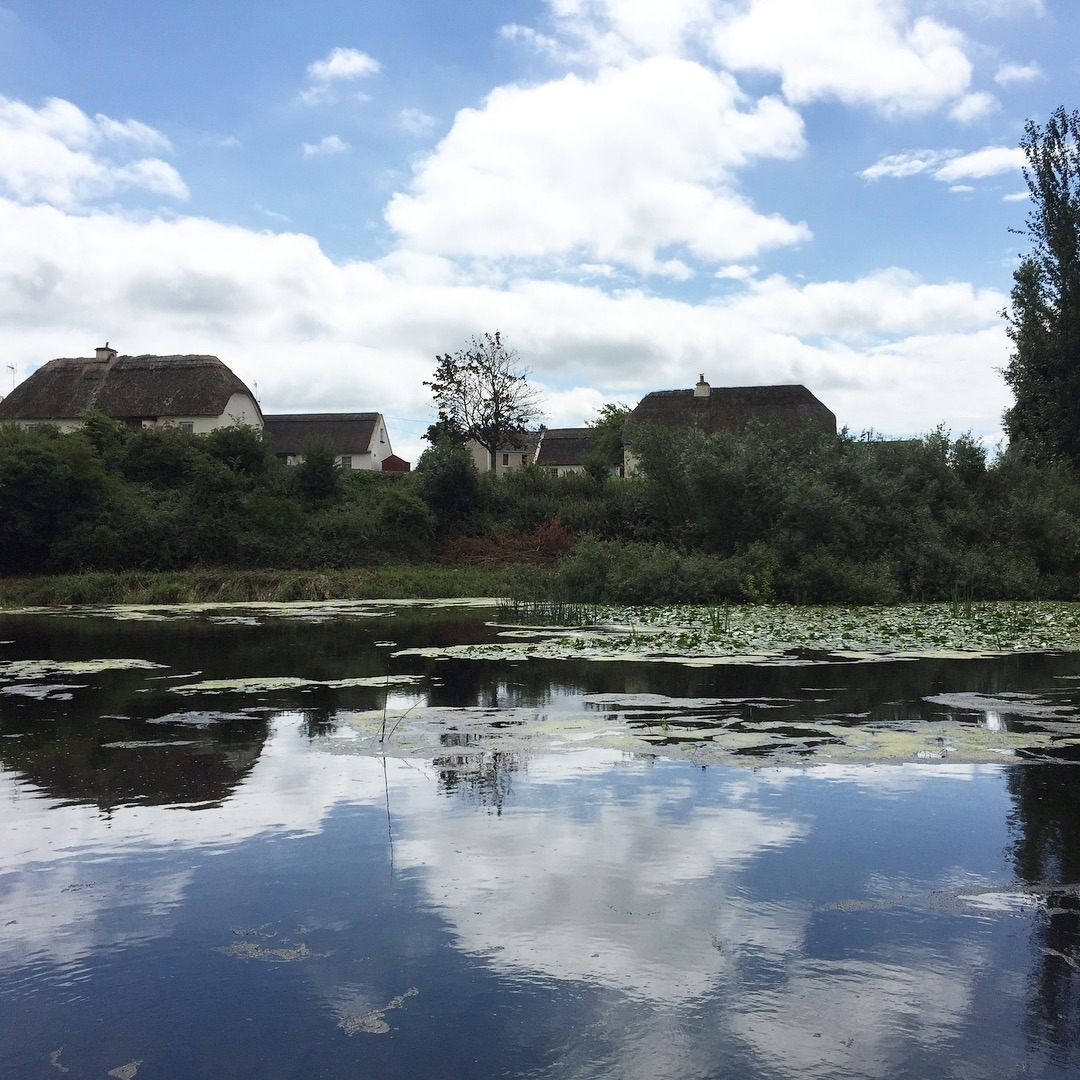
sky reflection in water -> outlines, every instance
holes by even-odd
[[[824,764],[815,767],[696,765],[598,746],[407,759],[360,754],[357,732],[260,699],[246,715],[239,701],[198,700],[186,721],[165,700],[156,715],[107,723],[77,768],[72,741],[92,719],[77,710],[84,692],[0,713],[0,1030],[0,1075],[97,1077],[135,1063],[139,1077],[478,1076],[744,1077],[1069,1075],[1076,1070],[1077,908],[1072,772],[1064,765]],[[155,759],[165,754],[178,768],[236,769],[233,782],[163,800],[112,779],[125,796],[110,803],[99,786],[118,761]],[[149,674],[84,679],[136,704]],[[63,759],[52,784],[49,752]],[[173,738],[167,751],[138,743]]]

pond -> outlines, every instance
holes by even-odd
[[[0,625],[0,1076],[25,1078],[662,1077],[667,1078],[1080,1076],[1080,653],[1068,649],[914,656],[803,649],[710,662],[643,650],[586,658],[545,648],[559,633],[503,626],[489,607],[434,602],[6,613]]]

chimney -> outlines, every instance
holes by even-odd
[[[109,346],[108,342],[102,347],[97,347],[95,351],[97,360],[106,362],[113,358],[117,355],[117,351]]]
[[[710,386],[704,379],[704,375],[703,373],[699,375],[699,380],[694,389],[694,397],[708,397],[710,394]]]

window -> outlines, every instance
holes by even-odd
[[[502,456],[502,462],[503,466],[509,466],[509,454],[505,453]]]
[[[187,433],[194,433],[194,425],[193,421],[182,421],[179,425],[181,431]]]
[[[351,469],[353,468],[351,455],[342,455],[340,458],[340,467],[343,469]]]

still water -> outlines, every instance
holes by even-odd
[[[1080,1075],[1080,772],[1072,762],[1080,685],[1080,654],[1037,654],[964,660],[689,667],[676,662],[486,661],[439,657],[440,646],[495,640],[490,610],[359,605],[344,610],[178,611],[165,618],[65,613],[0,615],[0,1076],[16,1078],[674,1077],[1060,1077]],[[885,760],[848,753],[870,734],[897,736]],[[985,735],[982,755],[948,732]]]

